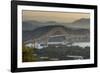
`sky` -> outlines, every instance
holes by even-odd
[[[44,11],[34,11],[28,10],[24,10],[23,9],[22,14],[23,21],[28,21],[32,20],[30,21],[34,20],[42,22],[54,21],[57,22],[69,23],[73,22],[82,18],[90,18],[90,14],[88,13],[78,13],[72,12],[74,13],[70,12],[52,12],[48,11],[50,12]]]

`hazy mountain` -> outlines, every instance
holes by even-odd
[[[36,38],[40,37],[40,36],[45,34],[51,30],[56,27],[61,27],[59,26],[63,27],[60,25],[49,25],[47,26],[42,26],[37,28],[33,30],[23,30],[22,34],[23,40],[27,40],[33,37],[33,35],[35,39]]]
[[[88,19],[87,19],[84,18],[80,19],[71,23],[63,23],[52,21],[45,22],[33,21],[23,21],[22,24],[22,29],[23,31],[28,30],[33,30],[40,27],[51,25],[62,25],[66,27],[79,28],[89,29],[90,27],[90,20]]]
[[[22,30],[24,31],[29,30],[33,30],[44,25],[43,24],[42,22],[34,21],[23,21],[22,24]]]
[[[69,24],[68,26],[71,27],[76,28],[80,28],[89,29],[90,27],[90,19],[89,19],[84,18],[80,19]]]
[[[40,27],[30,31],[23,31],[22,34],[23,41],[30,40],[34,37],[35,38],[42,37],[40,36],[44,35],[53,29],[57,27],[63,28],[63,30],[64,30],[68,33],[66,34],[78,35],[76,34],[80,35],[84,35],[88,33],[89,35],[89,30],[87,29],[81,29],[71,28],[60,25],[50,25],[46,26]]]
[[[34,21],[23,21],[22,24],[23,22],[22,27],[22,29],[23,33],[22,31],[23,38],[23,42],[25,40],[32,39],[34,35],[35,38],[42,36],[40,35],[44,35],[51,30],[56,27],[60,27],[65,29],[63,30],[67,30],[65,31],[69,33],[70,34],[74,34],[72,35],[77,34],[81,34],[79,35],[83,34],[90,33],[89,31],[90,25],[90,20],[88,19],[81,18],[83,19],[80,19],[71,23],[60,23],[53,21],[44,22]]]
[[[72,22],[74,23],[79,24],[83,23],[81,24],[89,24],[90,23],[90,19],[83,18],[81,19],[80,19],[76,21]]]

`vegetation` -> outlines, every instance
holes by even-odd
[[[39,52],[37,52],[39,56],[49,57],[49,59],[52,58],[58,58],[60,60],[69,60],[74,58],[70,58],[66,56],[68,55],[77,56],[82,56],[84,60],[85,59],[89,59],[90,57],[90,47],[86,47],[84,48],[77,46],[69,46],[71,47],[65,46],[67,47],[56,47],[58,48],[54,47],[50,47],[44,48],[40,50],[37,51]]]
[[[85,59],[89,59],[90,57],[90,47],[88,47],[88,46],[84,48],[77,46],[70,46],[56,47],[48,47],[41,49],[32,48],[26,47],[23,45],[22,54],[22,61],[24,62],[28,62],[43,61],[49,61],[53,59],[64,60],[74,60],[75,58],[66,57],[69,55],[74,56],[82,56],[84,60]]]
[[[33,48],[25,47],[23,44],[22,51],[22,61],[24,62],[28,62],[37,61],[37,57],[38,58],[36,54],[35,56],[35,50],[37,49]]]

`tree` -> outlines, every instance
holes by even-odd
[[[25,62],[29,62],[36,61],[37,60],[37,56],[32,54],[35,54],[35,48],[31,48],[27,47],[24,45],[22,47],[22,61]]]

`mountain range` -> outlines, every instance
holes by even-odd
[[[77,20],[71,23],[55,22],[55,21],[41,22],[33,20],[35,21],[23,21],[22,24],[22,30],[25,31],[30,31],[31,29],[31,31],[37,28],[50,25],[62,25],[66,27],[78,28],[89,29],[90,27],[90,19],[89,19],[84,18]]]
[[[22,32],[22,36],[23,42],[28,40],[32,40],[33,38],[33,37],[37,39],[38,38],[42,36],[47,34],[47,33],[51,31],[55,28],[59,27],[63,29],[63,30],[67,32],[67,34],[75,36],[80,35],[80,36],[84,35],[88,36],[87,35],[89,36],[90,32],[89,29],[84,29],[80,28],[76,29],[78,28],[72,28],[66,27],[62,25],[47,25],[49,26],[45,26],[39,27],[33,30],[25,30]]]

